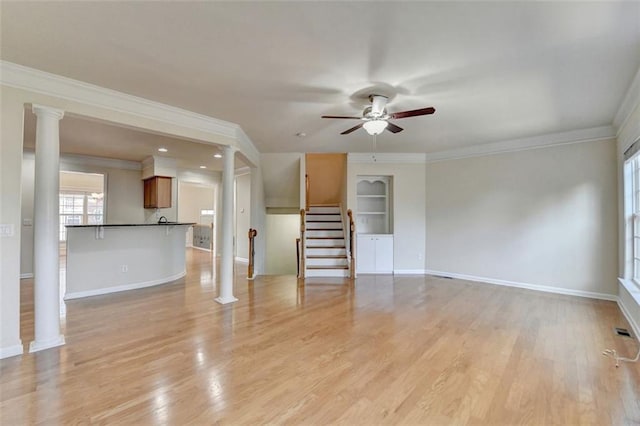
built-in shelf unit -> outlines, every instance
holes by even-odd
[[[391,176],[358,176],[356,192],[357,200],[357,206],[356,227],[359,234],[392,234],[391,224],[390,197],[390,190]]]

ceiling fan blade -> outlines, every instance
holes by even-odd
[[[418,116],[433,114],[435,112],[435,108],[431,107],[427,107],[429,108],[425,108],[413,110],[398,112],[390,114],[390,118],[397,119]]]
[[[359,117],[341,116],[322,116],[321,118],[339,119],[356,119],[361,120],[362,118],[363,117]]]
[[[345,135],[351,133],[356,130],[360,129],[363,125],[365,123],[363,122],[341,133],[341,135]]]
[[[388,122],[386,129],[387,130],[395,134],[396,133],[403,131],[404,129],[390,122]]]

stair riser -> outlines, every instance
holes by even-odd
[[[349,277],[349,270],[306,270],[305,276],[310,278],[313,277]]]
[[[346,249],[331,249],[325,248],[327,249],[307,249],[305,253],[306,253],[307,256],[326,256],[345,255],[346,257]]]
[[[324,237],[341,238],[344,236],[342,231],[341,230],[337,231],[333,230],[326,230],[312,231],[308,230],[306,234],[307,238],[320,237]]]
[[[315,258],[311,258],[306,260],[306,266],[347,266],[347,260],[343,258],[344,259],[327,258],[319,259]]]
[[[308,212],[307,211],[308,214],[319,213],[325,213],[340,214],[340,208],[338,207],[325,207],[311,206]]]
[[[308,220],[306,226],[307,230],[316,229],[335,229],[342,230],[342,223],[340,222],[308,222]]]
[[[307,214],[306,217],[307,222],[311,221],[330,222],[341,222],[341,215],[339,214],[333,215],[321,215]]]
[[[344,239],[307,239],[306,242],[307,250],[310,246],[329,247],[337,247],[342,248],[346,245]]]

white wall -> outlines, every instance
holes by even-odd
[[[380,175],[393,177],[392,198],[392,212],[394,243],[394,271],[401,273],[422,273],[425,268],[425,193],[424,188],[426,165],[422,164],[357,163],[349,162],[348,167],[348,180],[347,184],[348,200],[348,208],[352,209],[353,213],[357,215],[356,189],[357,175]]]
[[[264,274],[271,275],[296,274],[297,270],[296,247],[296,240],[299,236],[299,215],[291,214],[266,214],[266,239],[265,270]]]
[[[60,162],[60,170],[67,171],[104,174],[105,178],[106,194],[105,223],[117,224],[126,223],[142,223],[148,220],[152,222],[156,220],[152,210],[144,210],[143,205],[143,183],[141,179],[140,170],[134,170],[92,165],[89,160],[86,165],[79,163],[77,158],[72,162],[68,161],[63,157]],[[26,220],[33,220],[34,174],[35,158],[33,152],[23,152],[22,169],[22,193],[21,224]],[[22,226],[22,236],[20,256],[20,274],[24,276],[33,273],[33,226]],[[161,209],[161,212],[175,210],[175,207],[171,209]],[[115,160],[114,165],[119,164]]]
[[[426,266],[428,270],[540,286],[549,286],[570,291],[615,296],[617,292],[616,278],[617,262],[617,235],[616,152],[614,140],[576,144],[428,164],[426,178]]]
[[[269,153],[265,154],[261,154],[261,167],[264,184],[265,200],[266,207],[287,208],[298,208],[300,204],[300,162],[304,155],[299,153]]]
[[[251,226],[251,175],[248,173],[236,177],[235,182],[235,221],[236,231],[235,229],[236,243],[235,247],[236,249],[235,256],[238,258],[248,260],[249,254],[248,231]]]

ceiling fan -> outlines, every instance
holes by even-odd
[[[343,119],[352,119],[363,120],[359,124],[341,133],[343,135],[349,134],[362,127],[371,135],[377,135],[382,133],[385,129],[393,133],[398,133],[404,129],[390,122],[389,119],[398,119],[433,114],[436,108],[430,107],[393,113],[389,114],[386,109],[386,105],[388,100],[387,96],[377,95],[370,95],[369,99],[372,104],[364,109],[362,117],[340,116],[322,116],[322,118]]]

